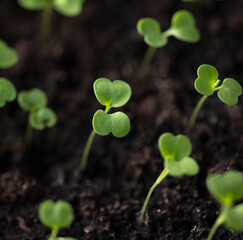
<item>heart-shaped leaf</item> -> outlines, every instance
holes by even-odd
[[[214,197],[217,201],[223,204],[230,205],[234,203],[243,199],[243,193],[242,189],[243,183],[243,176],[240,172],[236,171],[229,171],[222,175],[215,174],[211,174],[207,179],[207,187],[209,191]]]
[[[200,34],[195,25],[195,20],[193,16],[189,11],[184,10],[180,10],[175,13],[174,14],[172,18],[170,30],[170,35],[172,35],[178,39],[187,42],[194,43],[199,41],[200,39]]]
[[[159,33],[155,32],[150,34],[144,37],[144,40],[149,46],[157,48],[162,47],[166,45],[168,41],[168,39],[163,33]]]
[[[24,8],[28,10],[40,10],[44,8],[45,4],[45,0],[18,0],[19,5]]]
[[[189,157],[185,157],[179,161],[175,160],[169,158],[165,160],[164,165],[164,167],[168,169],[170,175],[174,177],[179,177],[183,175],[193,176],[197,174],[199,171],[199,167],[196,161],[193,159]]]
[[[62,14],[69,17],[73,17],[79,15],[82,11],[84,0],[55,0],[54,2],[54,6],[57,11]]]
[[[18,59],[18,55],[16,51],[8,46],[4,41],[0,40],[0,68],[4,68],[3,69],[11,67],[17,63]]]
[[[108,79],[104,78],[100,78],[95,81],[94,86],[94,92],[98,101],[103,105],[109,107],[120,107],[126,104],[129,100],[131,96],[131,89],[129,85],[125,82],[120,80],[116,80],[112,82]]]
[[[177,161],[179,161],[186,157],[188,157],[190,154],[192,149],[191,144],[189,140],[186,136],[182,135],[180,135],[174,136],[173,134],[169,133],[165,133],[161,135],[159,139],[158,144],[162,156],[165,160],[167,159],[171,159]]]
[[[125,136],[129,133],[130,129],[130,121],[127,115],[121,112],[117,112],[112,114],[108,114],[103,111],[104,110],[99,110],[94,114],[93,121],[93,127],[96,133],[102,136],[108,135],[111,131],[114,136],[119,138]]]
[[[195,84],[194,85],[196,90],[201,94],[205,96],[209,96],[213,95],[214,91],[214,85],[215,83],[218,79],[218,72],[216,68],[210,65],[204,64],[200,66],[197,71],[198,78],[195,80]]]
[[[42,130],[46,128],[50,128],[54,126],[55,125],[57,120],[56,119],[56,114],[49,108],[45,107],[41,107],[35,111],[30,113],[29,118],[30,125],[35,129],[38,130]]]
[[[8,79],[4,78],[0,78],[0,107],[1,107],[5,106],[6,102],[10,102],[14,100],[16,97],[16,90],[14,86]]]
[[[230,208],[227,212],[227,216],[225,221],[225,225],[230,229],[236,231],[242,231],[243,229],[243,203],[242,203]]]
[[[39,217],[42,224],[49,228],[53,229],[53,228],[57,231],[59,231],[59,229],[66,228],[70,226],[74,219],[74,215],[72,207],[68,202],[62,200],[58,200],[58,201],[54,203],[54,202],[50,200],[46,200],[40,204],[39,211]]]
[[[219,91],[217,92],[218,96],[222,102],[223,102],[228,105],[232,105],[230,106],[236,105],[238,101],[238,97],[242,95],[242,88],[240,84],[235,80],[230,78],[225,78],[221,86]]]
[[[47,98],[45,93],[42,90],[35,88],[28,91],[22,91],[18,94],[18,98],[17,99],[19,104],[22,109],[29,112],[37,110],[39,108],[46,106],[47,102]]]

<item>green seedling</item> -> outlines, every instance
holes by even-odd
[[[220,100],[226,104],[232,106],[237,104],[238,102],[238,97],[242,95],[242,88],[240,84],[235,80],[231,78],[227,78],[222,81],[218,79],[218,72],[216,68],[210,65],[204,64],[198,68],[197,73],[198,77],[195,81],[194,85],[196,90],[201,94],[203,95],[203,96],[198,103],[193,112],[189,121],[189,126],[192,127],[195,125],[195,122],[199,112],[203,104],[207,98],[208,97],[212,95],[216,92]]]
[[[16,97],[16,91],[15,87],[11,82],[11,81],[5,78],[0,78],[0,107],[1,107],[5,106],[6,102],[10,102],[14,100]]]
[[[64,229],[69,227],[72,223],[74,219],[74,213],[71,205],[68,202],[61,200],[56,201],[58,202],[54,202],[50,200],[46,200],[40,204],[39,211],[39,218],[42,224],[46,226],[48,228],[52,229],[51,236],[47,239],[49,240],[76,240],[75,238],[67,237],[57,237],[58,233],[59,233],[60,229]]]
[[[32,140],[33,130],[33,129],[38,130],[44,130],[42,129],[53,127],[56,123],[56,116],[54,112],[49,108],[46,107],[47,103],[47,99],[46,95],[42,90],[35,88],[28,91],[21,91],[18,95],[17,99],[20,106],[24,111],[29,112],[29,119],[28,124],[26,129],[25,140],[26,146],[30,146]]]
[[[221,209],[220,213],[211,230],[208,236],[207,240],[212,240],[215,233],[220,225],[225,225],[229,229],[238,232],[243,231],[243,203],[238,203],[240,204],[232,205],[234,204],[242,200],[243,200],[243,193],[242,189],[243,183],[243,174],[237,171],[229,171],[222,175],[216,174],[212,174],[208,177],[206,182],[208,190],[212,195],[221,205]]]
[[[16,51],[12,48],[7,45],[4,41],[0,39],[0,68],[2,69],[9,68],[16,64],[18,60],[18,55]]]
[[[149,67],[151,61],[156,49],[165,46],[168,42],[168,37],[173,36],[179,40],[191,43],[197,43],[200,39],[200,34],[198,30],[195,25],[195,20],[193,16],[189,11],[185,10],[180,10],[176,12],[172,17],[171,24],[170,28],[163,32],[162,33],[161,28],[159,22],[152,18],[143,18],[138,21],[137,25],[137,29],[138,33],[144,37],[144,41],[149,47],[142,62],[140,74],[140,77],[146,77]]]
[[[111,108],[116,108],[124,106],[129,100],[131,96],[131,89],[129,85],[125,82],[121,80],[116,80],[113,82],[106,78],[100,78],[95,81],[93,86],[95,95],[98,101],[104,106],[105,106],[105,110],[97,110],[94,115],[92,122],[93,128],[86,144],[80,166],[81,171],[85,170],[87,163],[87,161],[92,144],[96,132],[98,135],[105,136],[111,133],[116,137],[120,138],[125,136],[129,133],[130,129],[130,121],[128,117],[125,113],[121,112],[117,112],[109,114],[108,113]]]
[[[61,14],[68,17],[73,17],[79,15],[82,11],[84,0],[18,0],[19,5],[24,8],[28,10],[42,10],[42,19],[41,23],[42,27],[42,31],[43,35],[48,35],[50,31],[50,23],[53,9],[54,9]]]
[[[140,213],[139,222],[141,224],[143,220],[146,209],[150,198],[156,186],[161,183],[161,182],[168,174],[174,177],[179,177],[183,175],[193,176],[197,174],[199,170],[199,166],[195,160],[188,156],[191,154],[192,148],[190,141],[187,137],[183,135],[179,135],[175,136],[170,133],[165,133],[160,136],[158,143],[158,146],[163,159],[164,159],[164,168],[160,175],[150,189],[148,193]]]

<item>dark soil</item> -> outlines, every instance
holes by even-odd
[[[87,0],[82,14],[74,18],[67,18],[56,13],[53,14],[51,39],[44,41],[39,38],[39,13],[22,10],[14,0],[0,0],[0,36],[18,51],[20,58],[19,64],[10,69],[1,71],[0,75],[12,80],[18,91],[38,87],[47,93],[50,107],[58,114],[58,124],[54,128],[34,133],[33,144],[30,150],[25,150],[23,140],[28,115],[20,109],[16,101],[0,109],[0,239],[9,240],[40,240],[47,239],[50,230],[42,226],[38,218],[38,205],[45,199],[65,199],[71,203],[75,211],[75,221],[69,229],[60,231],[60,236],[71,236],[80,239],[107,239],[152,240],[156,239],[171,240],[184,239],[188,240],[205,239],[219,212],[220,207],[207,191],[205,181],[208,174],[233,169],[243,170],[243,97],[235,107],[226,106],[215,96],[208,98],[199,115],[196,127],[190,132],[187,128],[188,119],[200,96],[195,90],[193,86],[198,66],[204,63],[214,65],[220,73],[220,78],[231,77],[242,83],[243,49],[243,0],[226,1],[206,0],[201,5],[171,0],[102,0]],[[125,138],[119,139],[112,136],[102,137],[96,136],[89,159],[87,171],[81,176],[78,171],[80,159],[88,136],[92,128],[91,121],[93,114],[100,106],[93,93],[92,84],[97,78],[103,76],[112,80],[123,79],[131,85],[133,92],[130,102],[122,109],[131,118],[131,132]],[[161,24],[163,29],[168,29],[172,14],[179,9],[189,9],[195,16],[203,39],[197,44],[184,43],[172,38],[167,46],[157,51],[152,63],[148,80],[143,82],[138,77],[140,63],[147,48],[142,38],[136,31],[136,23],[140,17],[149,16],[156,18]],[[150,200],[144,223],[141,227],[137,223],[137,218],[148,190],[163,169],[163,162],[157,146],[158,137],[165,132],[188,135],[193,144],[193,156],[200,165],[200,172],[196,177],[167,178],[156,188]],[[243,235],[234,234],[220,226],[214,240],[243,239]]]

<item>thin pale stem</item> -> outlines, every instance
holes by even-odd
[[[43,38],[47,38],[50,34],[51,30],[51,21],[53,6],[53,0],[44,0],[45,4],[44,8],[42,12],[41,21],[41,35]]]
[[[192,128],[194,127],[196,119],[201,108],[208,96],[205,96],[201,97],[201,98],[195,108],[190,118],[189,123],[189,127]]]
[[[165,168],[161,173],[160,175],[150,189],[144,202],[141,212],[140,211],[139,223],[142,224],[142,223],[146,209],[150,198],[156,186],[167,176],[168,172],[169,171]]]
[[[48,240],[56,240],[58,232],[59,231],[58,228],[53,228],[50,236]]]
[[[25,133],[25,137],[24,139],[26,148],[29,148],[30,147],[32,143],[33,129],[30,124],[29,122],[28,122]]]

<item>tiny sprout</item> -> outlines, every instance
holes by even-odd
[[[4,78],[0,78],[0,107],[1,107],[5,106],[6,102],[10,102],[13,101],[16,97],[16,90],[13,84],[8,79]]]
[[[174,177],[179,177],[183,175],[193,176],[197,174],[199,170],[199,167],[195,160],[188,156],[191,154],[192,148],[190,141],[187,137],[183,135],[179,135],[175,136],[170,133],[165,133],[160,136],[158,143],[158,146],[161,154],[164,160],[164,168],[160,175],[150,189],[148,193],[140,213],[139,222],[141,224],[143,220],[147,205],[154,189],[168,174]]]
[[[129,133],[130,129],[130,121],[128,117],[125,113],[121,112],[116,112],[108,115],[109,110],[113,107],[117,108],[122,106],[126,104],[129,100],[131,96],[131,89],[129,85],[125,82],[121,80],[116,80],[113,82],[106,78],[100,78],[95,81],[93,86],[95,95],[97,99],[100,103],[106,107],[105,111],[101,110],[97,110],[93,117],[92,126],[93,124],[93,129],[90,135],[86,144],[83,156],[81,162],[80,167],[82,171],[86,168],[87,162],[88,157],[95,134],[96,133],[102,136],[105,136],[111,133],[116,137],[120,138],[125,136]]]
[[[16,51],[7,45],[4,41],[0,39],[0,68],[5,69],[5,68],[9,68],[16,64],[18,60],[18,55]]]
[[[148,49],[143,60],[141,67],[140,77],[146,77],[150,63],[155,52],[157,48],[165,46],[168,42],[168,37],[173,36],[179,40],[191,43],[197,43],[200,39],[200,34],[198,30],[195,25],[195,20],[193,16],[189,11],[185,10],[176,11],[172,17],[171,24],[170,28],[163,32],[162,33],[161,28],[159,22],[152,18],[144,18],[140,19],[137,23],[137,29],[138,33],[144,37],[145,43],[149,45]]]
[[[242,95],[242,88],[240,84],[235,80],[231,78],[227,78],[223,80],[221,85],[220,86],[221,80],[218,79],[218,72],[216,68],[210,65],[204,64],[198,68],[197,73],[198,77],[195,81],[194,85],[196,90],[201,94],[203,95],[203,96],[198,103],[193,112],[189,121],[189,126],[192,127],[195,125],[195,122],[198,114],[203,104],[207,98],[209,96],[213,95],[213,93],[217,91],[217,94],[220,100],[226,104],[232,106],[237,104],[238,102],[238,97]]]
[[[207,179],[207,187],[209,191],[213,196],[222,206],[221,211],[210,232],[208,236],[207,240],[212,240],[215,233],[220,225],[224,224],[228,229],[238,232],[243,230],[243,203],[232,205],[234,204],[242,200],[243,200],[243,194],[242,190],[243,180],[243,174],[237,171],[231,170],[233,171],[229,171],[222,175],[215,174],[211,174]]]
[[[68,228],[72,223],[74,219],[74,215],[72,207],[68,202],[61,200],[56,201],[58,202],[54,202],[50,200],[45,200],[40,204],[39,211],[39,218],[42,224],[51,229],[52,229],[51,236],[47,239],[50,240],[76,240],[75,238],[67,237],[57,237],[58,233],[59,233],[60,229]]]

